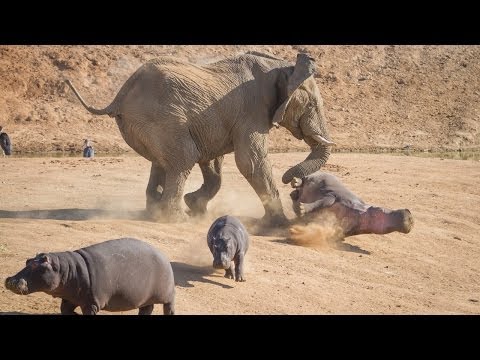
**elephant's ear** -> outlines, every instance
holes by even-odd
[[[275,112],[273,119],[273,124],[277,123],[278,124],[282,122],[288,104],[292,97],[292,95],[299,86],[315,72],[315,63],[314,59],[303,53],[298,53],[296,63],[292,74],[289,76],[287,86],[287,98],[278,108]]]

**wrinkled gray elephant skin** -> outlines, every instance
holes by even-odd
[[[343,233],[344,237],[361,234],[385,234],[396,231],[409,234],[413,226],[414,222],[411,212],[407,209],[394,210],[368,205],[344,186],[338,178],[333,175],[318,171],[303,178],[294,178],[290,183],[295,189],[290,195],[293,202],[293,209],[298,217],[305,218],[306,222],[321,218],[328,213],[334,214]]]
[[[42,253],[33,258],[27,260],[25,268],[12,277],[8,277],[5,282],[6,288],[17,294],[25,295],[37,292],[42,292],[62,299],[60,311],[64,315],[75,315],[75,308],[80,307],[83,315],[95,315],[98,311],[103,310],[114,312],[139,309],[139,315],[150,315],[154,308],[154,304],[163,304],[163,312],[167,315],[174,315],[175,289],[174,276],[170,262],[162,252],[145,242],[130,238],[123,238],[103,242],[73,251],[49,253]]]
[[[286,185],[294,177],[303,177],[319,169],[327,160],[330,154],[329,147],[333,144],[328,135],[322,97],[313,76],[315,65],[314,60],[305,54],[298,54],[295,65],[262,53],[252,52],[200,66],[170,57],[163,57],[152,60],[143,65],[128,79],[110,105],[100,110],[87,105],[68,79],[68,84],[86,109],[94,114],[113,116],[126,143],[139,154],[152,162],[150,177],[146,191],[146,207],[148,212],[158,220],[181,221],[186,217],[181,205],[185,182],[193,166],[198,163],[205,181],[199,189],[184,196],[185,203],[195,215],[206,213],[208,203],[218,192],[221,184],[223,158],[225,154],[233,152],[238,169],[251,185],[260,199],[265,210],[264,220],[270,224],[285,224],[286,220],[276,184],[272,176],[272,168],[267,153],[267,136],[272,126],[283,126],[299,139],[303,139],[311,148],[311,152],[305,160],[284,173],[282,180]]]

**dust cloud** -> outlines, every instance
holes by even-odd
[[[213,215],[208,213],[201,216],[190,216],[184,225],[188,230],[183,239],[185,242],[182,252],[181,260],[191,265],[199,267],[211,267],[213,259],[207,244],[207,236],[208,230],[214,220]]]
[[[298,246],[310,247],[318,249],[327,249],[336,247],[336,242],[343,239],[343,231],[339,224],[335,215],[328,213],[321,213],[323,214],[312,218],[314,222],[306,225],[294,225],[289,228],[289,235],[288,239]]]

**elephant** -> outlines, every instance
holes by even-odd
[[[86,103],[70,81],[65,80],[84,107],[92,114],[114,117],[125,142],[140,155],[151,162],[151,170],[146,192],[146,210],[155,220],[181,221],[187,218],[181,203],[185,182],[195,164],[199,165],[204,181],[200,188],[183,196],[184,200],[192,215],[205,214],[208,202],[219,192],[222,180],[222,167],[225,154],[233,152],[237,167],[255,191],[262,203],[265,213],[262,219],[267,225],[288,224],[272,173],[272,168],[268,157],[267,137],[273,126],[282,126],[289,130],[294,137],[304,140],[312,150],[305,160],[286,171],[281,180],[287,185],[294,177],[303,177],[319,169],[328,159],[332,142],[328,134],[322,97],[314,79],[315,60],[305,53],[298,53],[295,64],[258,52],[248,52],[201,66],[168,56],[155,58],[142,65],[123,85],[110,105],[102,109],[92,107]]]

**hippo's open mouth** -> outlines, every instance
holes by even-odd
[[[11,278],[7,278],[5,282],[5,287],[9,290],[17,294],[21,295],[25,295],[29,294],[29,290],[27,284],[27,283],[24,279],[16,280]]]

